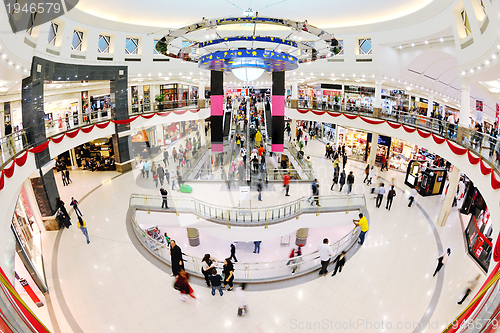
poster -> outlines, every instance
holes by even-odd
[[[476,99],[476,104],[475,121],[478,123],[482,125],[483,123],[483,100],[481,99]]]

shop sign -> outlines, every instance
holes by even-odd
[[[386,146],[390,146],[391,144],[391,137],[380,135],[378,137],[378,144]],[[368,133],[367,140],[369,142],[373,141],[372,140],[372,133]]]
[[[483,100],[481,99],[476,99],[476,105],[475,120],[477,123],[482,124],[483,122]]]
[[[405,90],[392,90],[391,92],[391,96],[398,95],[405,95]]]
[[[375,88],[373,87],[360,87],[359,91],[360,93],[369,94],[374,94],[375,92]]]
[[[357,86],[344,86],[344,91],[348,93],[358,93],[359,91],[359,87]]]

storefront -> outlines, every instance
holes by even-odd
[[[54,101],[47,101],[44,103],[45,115],[45,122],[46,130],[49,131],[57,129],[60,130],[66,130],[73,126],[78,124],[78,103],[79,105],[78,98],[69,98],[71,99],[66,99]]]
[[[336,111],[340,111],[341,107],[342,95],[342,85],[334,84],[321,84],[321,107],[324,109],[332,110]]]
[[[83,168],[84,170],[97,171],[111,171],[116,170],[112,139],[113,138],[109,137],[107,138],[103,138],[91,141],[75,148],[75,155],[78,166]]]
[[[387,114],[391,114],[395,110],[403,111],[407,112],[410,108],[411,103],[410,100],[410,96],[403,90],[392,90],[382,89],[381,93],[382,97],[382,107],[383,111]]]
[[[92,106],[93,111],[98,113],[102,117],[106,117],[108,116],[108,112],[110,112],[111,105],[110,94],[103,94],[99,95],[96,95],[90,96],[90,102]]]
[[[334,144],[336,144],[336,138],[337,138],[336,134],[336,130],[337,126],[335,124],[327,123],[322,123],[323,125],[322,133],[323,137],[323,139]]]
[[[344,86],[344,102],[346,111],[367,112],[373,112],[373,107],[375,92],[375,88],[371,87],[355,86]]]
[[[364,132],[353,129],[349,129],[339,126],[338,127],[338,145],[346,145],[346,153],[348,157],[360,161],[366,161],[366,154],[365,156],[367,138],[368,134]]]

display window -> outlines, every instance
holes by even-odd
[[[67,99],[50,102],[46,102],[44,105],[45,113],[45,126],[48,131],[56,129],[63,130],[63,131],[70,128],[70,123],[75,121],[74,114],[78,115],[78,98],[73,98],[71,99]],[[76,121],[78,121],[78,117],[76,117]]]
[[[181,138],[181,126],[180,122],[175,122],[177,123],[172,123],[168,125],[163,125],[163,133],[164,145],[166,145],[170,144],[176,140]]]
[[[367,138],[368,134],[366,132],[358,131],[354,129],[348,129],[338,126],[339,135],[338,138],[338,145],[346,145],[346,153],[348,157],[359,161],[365,161],[365,153]]]
[[[373,107],[375,91],[375,88],[370,87],[354,86],[344,86],[344,102],[346,111],[367,112],[373,112]]]

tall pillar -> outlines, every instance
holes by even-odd
[[[437,222],[438,225],[443,227],[445,224],[449,215],[450,211],[452,207],[453,200],[456,194],[458,184],[460,177],[460,170],[454,165],[450,178],[448,190],[439,216]]]
[[[292,80],[292,86],[291,103],[291,107],[293,108],[297,108],[298,106],[298,97],[299,99],[298,92],[298,82],[296,78],[295,78],[293,79]]]
[[[290,141],[293,141],[294,138],[296,138],[297,125],[297,121],[295,119],[291,119],[291,137]]]
[[[370,166],[374,166],[375,164],[377,152],[378,140],[379,135],[376,133],[372,133],[372,135],[370,147],[370,152],[369,156],[368,163]]]
[[[285,71],[279,72],[272,72],[272,107],[271,109],[272,113],[272,152],[283,152],[284,148],[284,124],[285,102]]]
[[[70,159],[72,167],[72,169],[77,169],[78,167],[76,156],[75,149],[73,148],[69,150]]]
[[[373,113],[374,117],[378,117],[381,111],[382,99],[382,82],[377,80],[375,83],[375,93],[373,107]]]
[[[200,245],[200,241],[199,234],[198,230],[195,228],[187,228],[187,234],[190,246],[196,247],[196,246]]]
[[[211,70],[211,129],[211,148],[212,152],[223,152],[223,84],[223,72],[219,71]]]
[[[198,107],[201,108],[205,108],[206,104],[205,95],[205,82],[201,77],[200,79],[198,89]]]
[[[296,233],[296,239],[295,243],[297,246],[302,245],[306,245],[308,236],[308,232],[309,228],[300,228],[302,229],[298,229]]]
[[[460,79],[461,83],[461,103],[459,119],[459,124],[464,127],[469,128],[470,120],[469,121],[470,113],[470,79],[464,77]]]
[[[200,133],[201,143],[202,146],[206,144],[205,127],[205,119],[200,119],[200,124],[199,129]]]
[[[431,117],[432,115],[434,101],[433,100],[433,94],[429,94],[428,98],[428,102],[427,117]]]

